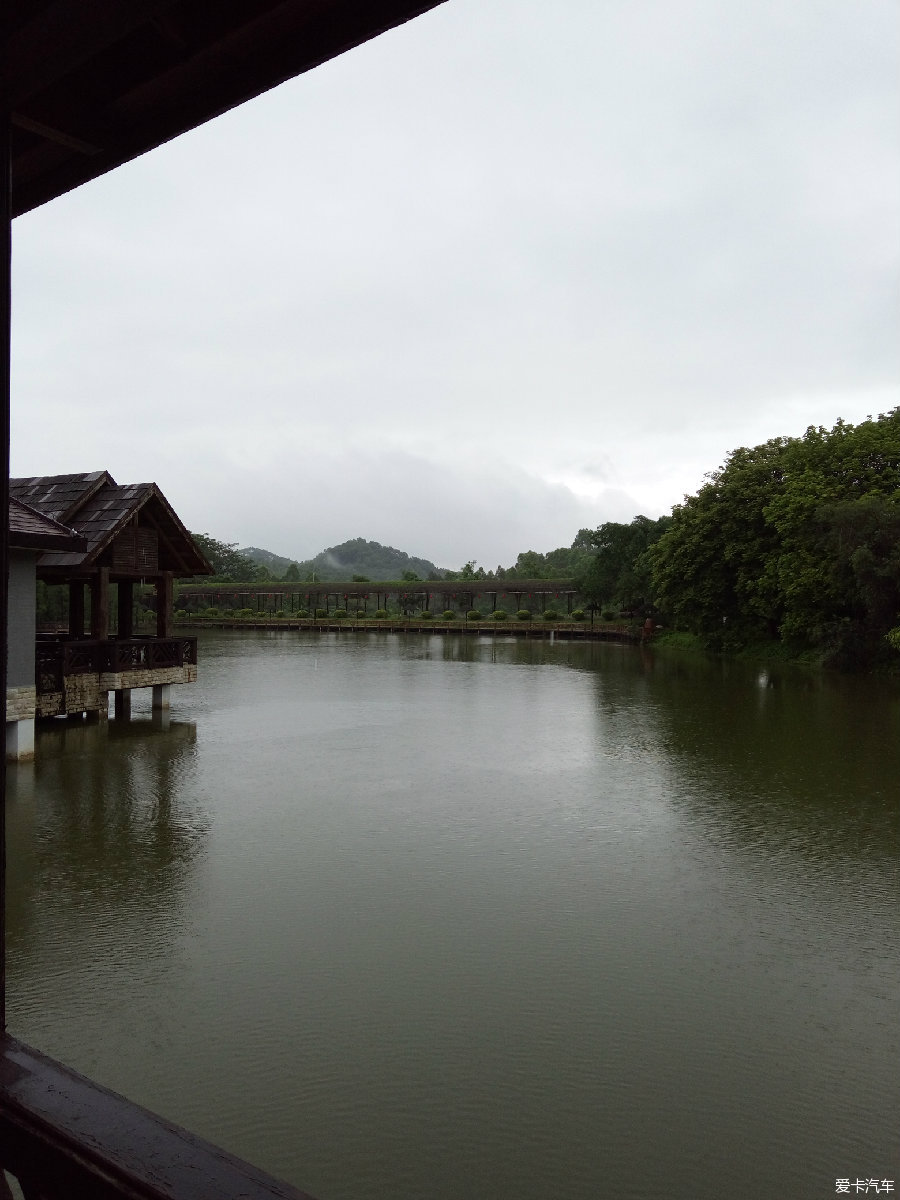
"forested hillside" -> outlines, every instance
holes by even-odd
[[[431,561],[409,555],[401,550],[361,538],[357,538],[326,549],[314,558],[300,563],[299,567],[300,579],[307,579],[314,575],[319,581],[352,579],[355,574],[371,580],[399,580],[410,575],[422,579],[442,578],[443,572]]]

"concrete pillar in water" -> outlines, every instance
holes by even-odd
[[[155,712],[161,712],[168,711],[170,706],[170,689],[171,685],[166,684],[152,686],[152,710]]]
[[[35,734],[35,722],[33,717],[24,720],[7,722],[6,727],[6,762],[25,761],[34,760]]]
[[[114,693],[114,715],[116,720],[129,721],[131,716],[131,689],[117,689]]]
[[[73,714],[76,719],[81,720],[83,715],[89,723],[98,723],[107,720],[109,715],[108,708],[108,691],[101,691],[99,694],[99,708],[95,710],[88,710],[86,714]]]

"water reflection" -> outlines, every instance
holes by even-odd
[[[8,869],[7,900],[11,1025],[21,1022],[50,1029],[70,1002],[72,1013],[84,1007],[80,989],[88,985],[103,1005],[103,984],[121,989],[123,968],[130,988],[135,977],[170,955],[173,941],[186,922],[185,909],[192,870],[205,845],[210,820],[195,795],[197,725],[182,721],[164,723],[147,718],[125,723],[50,722],[39,730],[36,762],[9,768],[7,811]]]

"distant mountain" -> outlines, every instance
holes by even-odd
[[[292,563],[298,561],[293,559],[283,557],[261,548],[255,547],[244,547],[237,552],[255,563],[268,569],[273,578],[282,578]]]
[[[401,580],[405,571],[413,572],[421,579],[440,579],[444,573],[431,561],[411,556],[400,550],[361,538],[357,538],[326,549],[312,559],[298,562],[300,581],[306,580],[315,573],[319,581],[338,580],[350,580],[353,575],[363,575],[374,581]],[[274,577],[282,578],[294,560],[252,546],[240,550],[241,554],[266,567]]]

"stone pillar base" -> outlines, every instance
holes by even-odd
[[[24,720],[7,722],[6,727],[6,762],[21,762],[33,760],[35,755],[35,723],[33,717]]]
[[[155,712],[164,712],[169,710],[170,706],[170,691],[171,685],[167,684],[161,684],[152,686],[152,710]]]

